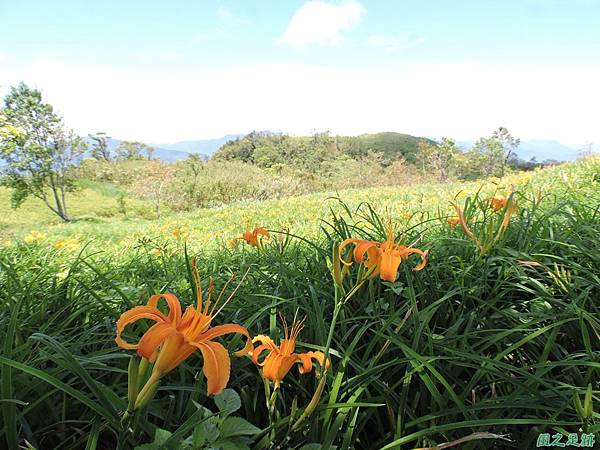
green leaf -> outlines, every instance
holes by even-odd
[[[232,437],[234,438],[225,439],[215,442],[215,447],[221,450],[249,450],[250,448],[248,444],[252,442],[246,438],[240,437]]]
[[[155,430],[154,442],[145,444],[135,447],[134,450],[160,450],[164,448],[165,444],[171,435],[169,431],[158,428]]]
[[[240,417],[227,417],[223,422],[220,428],[221,436],[224,438],[235,436],[240,436],[245,435],[252,436],[258,434],[261,430],[249,422],[244,419]]]
[[[195,430],[201,430],[201,434],[206,441],[211,444],[215,442],[219,438],[220,434],[219,428],[216,423],[216,416],[199,425]]]
[[[218,395],[214,397],[215,403],[222,415],[224,417],[240,409],[241,405],[241,400],[238,394],[232,389],[226,389]]]
[[[585,394],[583,407],[584,413],[584,417],[589,420],[592,416],[593,409],[592,398],[593,392],[591,382],[588,386]]]

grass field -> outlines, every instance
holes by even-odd
[[[481,189],[490,195],[496,192],[503,192],[514,186],[529,184],[534,185],[546,183],[550,177],[546,172],[540,178],[526,173],[484,182],[463,183],[420,185],[409,187],[384,187],[327,192],[260,202],[241,202],[219,208],[203,209],[187,213],[169,213],[168,205],[161,221],[155,219],[153,206],[145,200],[126,198],[126,215],[120,213],[117,198],[122,188],[106,183],[85,181],[81,189],[70,196],[70,212],[77,220],[73,223],[65,224],[36,199],[28,199],[20,209],[10,209],[10,191],[0,187],[0,203],[4,208],[5,213],[0,219],[0,233],[4,246],[20,241],[33,230],[47,235],[46,244],[60,239],[71,238],[81,241],[97,241],[103,249],[107,243],[113,245],[131,244],[142,238],[163,242],[174,238],[173,232],[182,231],[190,244],[227,240],[243,232],[247,224],[257,223],[275,230],[287,229],[292,233],[313,237],[319,233],[320,219],[327,218],[331,210],[341,211],[338,198],[353,209],[362,203],[370,203],[379,211],[389,208],[399,219],[406,221],[408,216],[415,216],[413,223],[424,213],[429,216],[448,215],[454,214],[449,204],[456,195],[463,196],[474,193]],[[572,169],[564,168],[561,173],[569,173],[572,178],[578,176]]]
[[[0,225],[3,239],[0,251],[0,329],[6,331],[0,358],[2,373],[0,445],[12,448],[18,444],[38,449],[191,448],[424,449],[466,437],[455,449],[535,448],[539,433],[584,435],[600,440],[600,302],[600,160],[590,160],[484,182],[341,191],[258,203],[243,203],[186,213],[169,213],[161,220],[151,219],[151,206],[131,199],[126,218],[119,212],[116,187],[89,183],[71,202],[75,223],[61,224],[32,200],[16,211],[10,210],[7,191],[0,191],[4,212]],[[152,293],[173,292],[186,305],[195,303],[191,258],[196,257],[206,292],[210,276],[220,291],[233,273],[247,274],[234,296],[212,323],[244,325],[252,336],[269,335],[276,341],[283,337],[279,313],[291,323],[294,316],[307,317],[297,343],[297,352],[320,351],[330,355],[331,365],[324,376],[289,371],[279,390],[270,391],[250,357],[233,357],[228,390],[216,397],[209,397],[199,351],[163,378],[150,405],[128,415],[128,364],[133,353],[115,345],[115,323],[124,311],[147,302]],[[335,278],[336,246],[348,237],[384,241],[386,216],[394,221],[398,241],[430,252],[424,270],[413,271],[420,259],[416,254],[401,263],[397,280],[364,279],[365,269],[357,261]],[[226,244],[248,225],[268,227],[272,236],[260,247]],[[489,197],[511,191],[518,207],[501,228],[509,207],[495,212],[489,208]],[[470,238],[460,225],[452,226],[445,219],[456,214],[449,204],[456,198],[464,211]],[[128,341],[135,341],[147,327],[138,325],[126,329]],[[239,337],[219,338],[231,352],[242,346]],[[234,290],[235,282],[225,288],[227,295]]]

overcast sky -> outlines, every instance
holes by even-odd
[[[67,124],[81,134],[103,131],[114,137],[164,143],[266,129],[297,134],[324,131],[340,134],[393,131],[433,137],[447,136],[467,141],[489,134],[501,124],[522,139],[555,139],[571,145],[600,141],[600,0],[393,0],[301,1],[263,0],[214,1],[16,1],[0,0],[0,93],[22,80],[42,90],[45,98],[63,115]]]

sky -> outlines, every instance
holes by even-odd
[[[41,90],[44,97],[63,116],[66,124],[80,134],[103,132],[120,139],[142,140],[154,144],[215,137],[261,129],[302,135],[318,131],[352,135],[382,131],[394,131],[437,138],[445,136],[470,141],[490,134],[501,125],[521,139],[554,139],[571,146],[600,141],[600,0],[345,0],[335,1],[265,0],[210,1],[188,0],[20,1],[0,0],[0,95],[6,94],[11,86],[23,81]]]

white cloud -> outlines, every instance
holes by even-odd
[[[383,49],[387,53],[396,53],[415,46],[425,42],[424,37],[415,37],[409,33],[401,33],[394,35],[375,35],[369,36],[367,40],[369,44]]]
[[[600,65],[572,66],[547,64],[419,63],[384,69],[353,69],[318,67],[299,64],[261,64],[184,72],[167,68],[160,72],[126,69],[101,65],[70,64],[48,59],[29,65],[26,69],[0,70],[0,87],[6,92],[9,86],[23,80],[43,90],[44,98],[64,116],[66,123],[81,134],[103,130],[117,138],[161,142],[214,137],[232,133],[269,129],[301,134],[316,130],[342,134],[356,134],[381,131],[396,131],[425,136],[450,136],[464,141],[488,135],[499,126],[506,126],[513,135],[525,139],[540,138],[557,139],[563,142],[600,142],[596,111],[600,98],[597,81],[600,77]]]
[[[293,15],[284,34],[277,42],[295,46],[301,46],[311,44],[336,44],[342,39],[342,32],[358,24],[366,12],[363,6],[355,0],[349,0],[341,3],[331,3],[320,1],[307,1]]]

